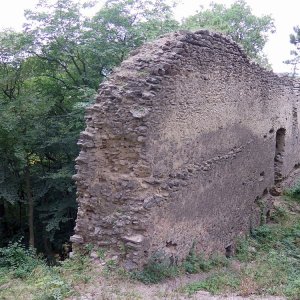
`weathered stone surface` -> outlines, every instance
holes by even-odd
[[[82,244],[83,242],[83,238],[79,235],[73,235],[71,238],[71,242],[78,244]]]
[[[139,244],[143,242],[144,238],[144,236],[140,235],[135,235],[131,236],[123,236],[123,240],[128,241],[126,242],[131,242],[135,244]]]
[[[123,261],[124,265],[129,267],[140,266],[154,255],[160,255],[178,261],[186,257],[192,246],[198,251],[209,253],[216,251],[226,254],[236,238],[259,224],[262,211],[260,205],[262,197],[268,194],[268,190],[280,192],[280,183],[300,161],[298,110],[300,101],[300,83],[286,77],[281,77],[250,62],[240,47],[227,37],[206,31],[190,32],[182,31],[167,35],[138,49],[111,75],[109,80],[100,85],[99,94],[95,104],[87,109],[86,121],[87,127],[80,137],[81,152],[76,162],[76,177],[79,209],[75,235],[71,240],[76,244],[89,243],[108,248]]]

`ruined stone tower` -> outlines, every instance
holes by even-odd
[[[80,136],[81,153],[77,159],[77,180],[79,209],[75,234],[71,240],[79,246],[88,243],[107,248],[118,256],[128,269],[140,266],[152,256],[157,254],[175,260],[183,260],[193,245],[196,251],[205,253],[229,251],[236,238],[259,224],[261,210],[256,202],[276,183],[280,182],[300,161],[299,128],[297,112],[299,105],[299,89],[291,79],[280,77],[250,62],[239,46],[224,36],[206,31],[192,32],[180,32],[167,35],[152,43],[148,43],[137,50],[113,72],[109,80],[100,85],[99,94],[95,104],[88,108],[86,116],[86,129]]]

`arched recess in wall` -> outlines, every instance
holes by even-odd
[[[283,168],[284,161],[285,143],[286,128],[281,128],[277,130],[276,135],[276,144],[274,162],[274,178],[275,184],[279,183],[283,178],[282,172]]]

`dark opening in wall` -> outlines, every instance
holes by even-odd
[[[281,128],[277,130],[276,135],[276,144],[274,162],[274,178],[275,184],[279,183],[283,178],[282,170],[283,168],[284,159],[285,143],[285,138],[286,130],[283,128]]]
[[[172,241],[167,241],[166,243],[166,247],[176,247],[177,245],[177,243],[173,243]]]
[[[263,192],[262,196],[266,196],[268,193],[268,188],[265,188]]]
[[[293,107],[292,113],[293,117],[293,126],[298,126],[298,120],[297,107]]]
[[[269,209],[266,213],[266,223],[269,223],[271,219],[271,212]]]
[[[261,172],[258,180],[260,181],[258,182],[260,182],[264,180],[265,172],[263,172],[265,171]]]
[[[233,247],[231,244],[225,247],[225,255],[227,258],[232,257],[233,253]]]
[[[296,163],[294,166],[294,169],[296,169],[300,168],[300,163]]]

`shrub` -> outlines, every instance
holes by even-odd
[[[0,249],[0,268],[10,270],[13,276],[17,278],[24,278],[28,277],[35,268],[42,265],[46,267],[45,262],[37,256],[35,250],[31,249],[26,249],[24,245],[22,245],[20,241],[11,243],[6,247]]]
[[[296,201],[296,202],[300,203],[300,182],[298,183],[293,187],[284,191],[284,195],[285,195],[292,200]]]
[[[202,271],[207,272],[214,268],[220,267],[224,267],[228,265],[228,260],[225,256],[217,255],[213,255],[209,258],[207,259],[201,254],[196,254],[194,250],[192,248],[191,250],[185,261],[183,262],[183,266],[186,272],[191,274],[196,273],[198,273]]]
[[[149,261],[149,263],[145,266],[143,270],[139,271],[136,271],[132,273],[132,278],[136,279],[146,284],[154,284],[160,282],[165,279],[174,277],[180,273],[180,270],[178,266],[170,266],[170,264],[165,260],[157,260],[157,256],[153,256]]]

